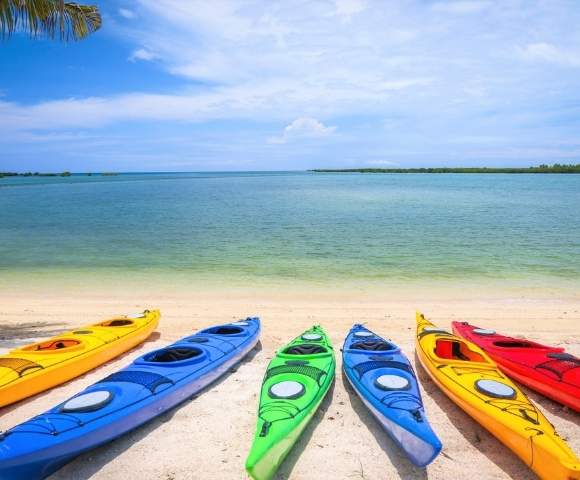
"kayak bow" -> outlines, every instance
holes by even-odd
[[[415,374],[407,358],[394,343],[385,340],[359,324],[353,326],[345,340],[343,351],[343,368],[347,378],[359,396],[387,433],[407,455],[415,466],[424,467],[433,461],[442,448],[441,442],[433,431],[427,419]]]
[[[335,375],[335,362],[332,345],[321,327],[315,325],[277,352],[275,357],[269,364],[262,384],[256,432],[252,446],[246,461],[246,470],[254,480],[266,480],[272,478],[278,468],[288,454],[329,390]]]

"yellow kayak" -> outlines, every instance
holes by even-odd
[[[143,342],[157,326],[160,315],[159,310],[147,311],[132,317],[125,316],[113,318],[58,335],[49,339],[13,350],[4,355],[0,355],[0,407],[13,403],[63,383],[84,373],[104,363]]]
[[[580,480],[580,462],[565,441],[560,438],[554,428],[538,409],[515,384],[502,374],[495,363],[476,345],[435,326],[421,314],[417,313],[416,349],[420,362],[436,384],[442,389],[447,396],[516,454],[542,479],[559,480]]]

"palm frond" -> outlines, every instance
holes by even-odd
[[[101,27],[102,21],[100,13],[97,7],[59,0],[0,0],[0,32],[3,37],[11,36],[17,30],[27,31],[32,36],[43,34],[51,38],[58,37],[62,41],[77,40],[84,38]]]

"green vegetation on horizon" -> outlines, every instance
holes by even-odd
[[[56,176],[64,177],[68,177],[72,176],[71,172],[65,171],[61,173],[51,173],[27,172],[23,173],[9,172],[0,172],[0,178],[7,177],[33,177],[58,177]],[[118,175],[117,173],[109,172],[104,172],[99,175],[106,176],[114,176]],[[92,176],[94,173],[87,173],[83,174],[75,174],[78,175],[83,175]]]
[[[51,38],[58,37],[62,41],[83,39],[100,28],[102,24],[101,14],[96,6],[82,5],[62,0],[0,0],[0,38],[6,38],[19,31],[25,31],[34,37],[43,34]]]
[[[341,169],[314,169],[309,171],[321,173],[507,173],[511,174],[534,173],[580,174],[580,164],[573,165],[557,164],[549,165],[543,164],[538,166],[525,168],[509,167],[504,168],[492,167],[447,167],[425,168],[363,168]]]

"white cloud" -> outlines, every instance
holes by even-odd
[[[518,50],[521,56],[525,59],[531,61],[540,61],[563,66],[576,67],[580,67],[580,51],[567,51],[559,48],[551,44],[542,42],[538,43],[529,44]]]
[[[136,15],[134,11],[124,8],[119,8],[118,12],[121,17],[128,19],[132,19],[136,17]]]
[[[253,84],[226,85],[199,92],[186,91],[172,94],[135,93],[106,97],[73,98],[45,102],[30,106],[24,106],[0,100],[0,125],[8,130],[23,129],[41,129],[49,125],[53,128],[95,127],[128,120],[180,121],[199,122],[220,119],[241,119],[265,121],[280,121],[289,117],[299,117],[314,110],[331,115],[349,111],[359,111],[367,114],[380,112],[389,103],[394,104],[394,94],[403,99],[403,92],[423,82],[417,79],[392,83],[387,82],[377,83],[370,79],[352,79],[361,87],[356,89],[307,82],[290,81],[281,79]],[[291,132],[302,125],[298,122]]]
[[[335,12],[337,16],[345,17],[350,20],[351,17],[358,14],[366,9],[368,5],[366,0],[335,0]]]
[[[307,117],[301,117],[296,119],[287,126],[285,128],[281,136],[277,137],[272,137],[268,139],[268,143],[277,144],[282,144],[286,143],[290,140],[300,138],[317,138],[326,137],[333,134],[336,130],[336,126],[326,126],[321,122],[313,118]]]
[[[245,128],[243,138],[267,151],[273,159],[282,152],[316,150],[318,143],[291,141],[300,136],[316,138],[316,128],[328,129],[340,122],[340,133],[319,147],[339,149],[338,154],[363,162],[380,158],[406,159],[419,154],[435,160],[437,145],[446,154],[478,148],[499,135],[510,139],[498,145],[497,156],[505,146],[521,141],[522,153],[538,137],[537,149],[577,134],[580,116],[577,106],[580,81],[576,70],[557,68],[578,66],[580,11],[563,2],[529,2],[521,9],[521,0],[506,0],[438,2],[419,0],[362,1],[206,2],[185,2],[181,0],[136,0],[129,16],[138,12],[139,21],[110,22],[108,28],[118,36],[119,48],[133,51],[131,61],[155,61],[151,66],[175,77],[172,82],[164,82],[163,93],[141,93],[141,82],[130,79],[125,92],[98,97],[58,98],[36,103],[15,101],[10,92],[0,100],[0,136],[8,140],[18,131],[41,135],[91,129],[92,134],[121,131],[135,122],[173,122],[170,129],[154,129],[158,132],[183,128],[197,131],[196,123],[226,120],[215,127],[222,151],[235,147],[231,134]],[[274,149],[264,144],[266,135],[290,119],[309,119],[322,127],[298,125],[269,140],[289,143],[287,148]],[[163,133],[159,133],[155,142],[162,145]],[[177,85],[168,91],[167,84]]]
[[[150,50],[144,48],[140,48],[133,51],[129,57],[129,61],[134,62],[139,60],[146,61],[151,61],[155,59],[159,58],[159,56]]]

